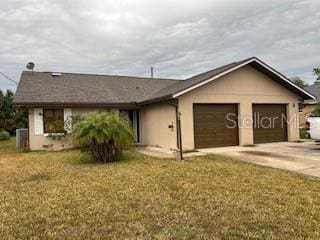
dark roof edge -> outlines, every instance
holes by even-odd
[[[59,106],[85,107],[96,107],[94,106],[101,107],[118,107],[116,106],[123,107],[134,107],[138,106],[138,104],[134,102],[128,103],[84,103],[64,102],[37,102],[39,103],[33,102],[15,102],[14,100],[13,105],[18,106],[32,107],[55,106]]]
[[[170,95],[168,95],[156,98],[143,101],[139,102],[138,101],[138,105],[146,105],[159,102],[165,101],[173,99],[173,97],[171,93]]]
[[[257,57],[252,56],[254,57],[245,58],[247,59],[240,60],[236,62],[234,62],[227,64],[221,66],[214,69],[215,70],[216,70],[232,65],[236,64],[240,64],[253,59]],[[207,74],[207,73],[213,71],[211,70],[213,69],[209,70],[205,72],[198,74],[192,76],[186,79],[187,80],[197,77],[198,77],[202,75]]]

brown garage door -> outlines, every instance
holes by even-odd
[[[203,148],[216,147],[238,145],[239,143],[237,118],[238,114],[238,105],[234,104],[194,104],[193,108],[194,112],[194,134],[195,148]]]
[[[286,104],[253,104],[253,121],[254,119],[253,125],[254,143],[263,143],[274,142],[287,141],[287,134],[286,111]]]

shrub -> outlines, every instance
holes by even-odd
[[[310,136],[306,129],[300,129],[300,139],[310,139]]]
[[[10,138],[10,134],[6,131],[2,130],[1,132],[0,130],[0,141],[9,140]]]
[[[317,103],[317,104],[314,110],[313,111],[311,116],[316,117],[320,117],[320,103]]]
[[[73,125],[72,134],[73,139],[74,143],[78,144],[84,149],[89,149],[94,158],[99,161],[105,162],[110,162],[119,160],[121,158],[123,149],[128,146],[132,144],[134,139],[132,127],[128,118],[113,112],[114,113],[92,113],[88,114],[85,118],[77,122]]]

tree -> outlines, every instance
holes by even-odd
[[[17,128],[23,128],[27,127],[27,111],[25,108],[13,106],[13,97],[14,95],[12,91],[8,90],[4,94],[0,89],[0,129],[3,129],[13,134]]]
[[[312,113],[312,116],[316,117],[320,117],[320,103],[317,103],[316,107],[315,105],[315,108]]]
[[[307,84],[305,81],[298,77],[295,77],[291,78],[291,81],[297,85],[302,88],[308,86],[308,82]]]
[[[314,68],[313,71],[313,76],[314,74],[317,78],[316,77],[316,82],[320,82],[320,67],[316,68]]]
[[[116,112],[110,113],[91,113],[87,115],[84,119],[80,120],[73,125],[72,130],[72,135],[74,143],[78,144],[85,149],[89,149],[94,158],[99,161],[105,162],[110,162],[119,160],[121,158],[123,149],[128,146],[132,144],[134,140],[133,130],[129,119],[121,115]]]

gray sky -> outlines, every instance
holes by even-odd
[[[211,69],[220,65],[252,56],[258,57],[289,77],[298,76],[311,83],[316,79],[312,74],[312,69],[320,64],[320,0],[174,0],[89,0],[54,0],[0,0],[0,70],[15,80],[19,80],[21,71],[25,69],[25,64],[30,61],[35,62],[37,71],[53,71],[95,73],[146,76],[150,76],[150,65],[154,66],[156,77],[184,78]],[[0,76],[0,89],[15,89],[15,85]]]

